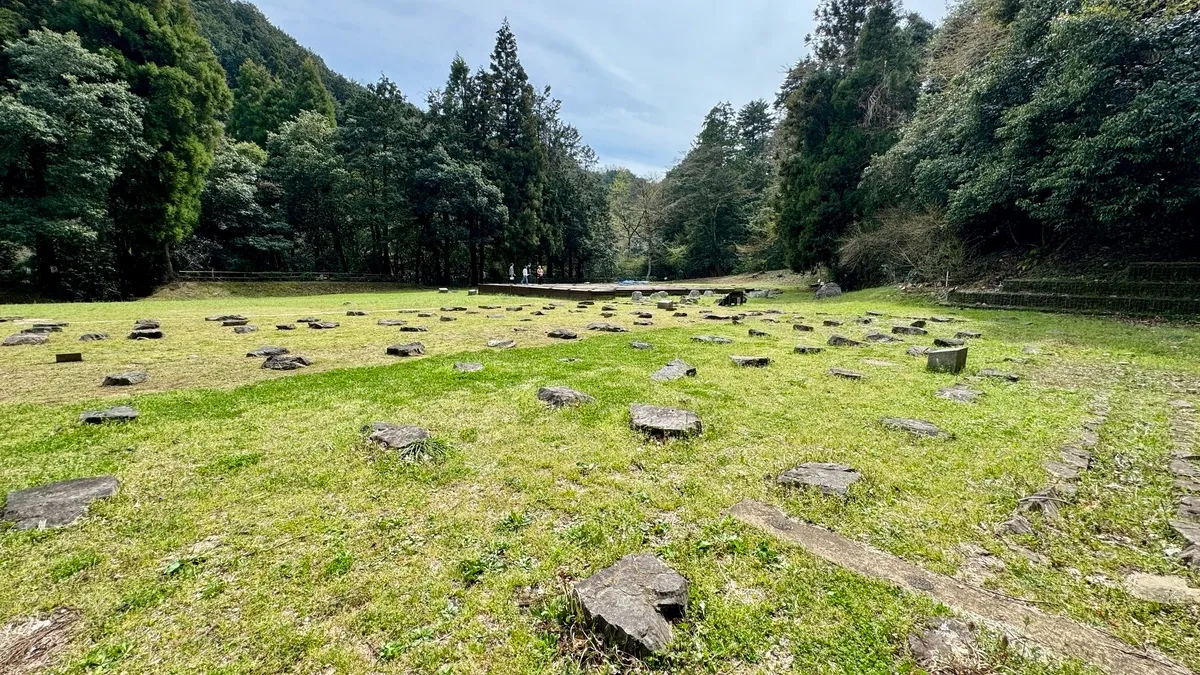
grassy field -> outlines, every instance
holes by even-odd
[[[903,644],[913,626],[947,609],[838,569],[730,520],[724,511],[745,497],[778,503],[790,513],[949,575],[981,548],[1002,562],[984,583],[1200,669],[1200,609],[1159,606],[1129,597],[1119,583],[1131,570],[1191,576],[1171,555],[1181,547],[1166,523],[1173,513],[1166,402],[1181,398],[1200,403],[1200,332],[1192,327],[1013,312],[951,311],[876,290],[818,303],[801,292],[749,303],[744,310],[776,308],[818,326],[811,335],[753,317],[743,327],[655,311],[655,325],[626,336],[589,333],[572,343],[549,340],[543,331],[600,320],[598,307],[570,314],[571,302],[543,317],[475,309],[517,300],[410,292],[294,297],[229,297],[113,304],[0,306],[0,314],[70,321],[48,346],[0,348],[0,493],[56,480],[113,473],[123,488],[73,528],[45,533],[0,529],[0,623],[70,606],[83,620],[57,666],[62,672],[197,673],[553,672],[889,673],[915,670]],[[598,647],[577,624],[566,600],[571,583],[638,551],[653,551],[691,580],[691,609],[666,657],[638,663]],[[1077,435],[1097,394],[1109,395],[1113,413],[1100,431],[1098,458],[1058,525],[1038,523],[1039,537],[998,537],[993,527],[1049,479],[1041,464]],[[987,395],[969,406],[937,398],[934,392],[963,378],[928,373],[905,349],[965,329],[979,331],[967,373],[994,366],[1023,375],[1020,383],[972,382]],[[834,331],[854,338],[901,321],[881,317],[873,328],[852,323],[870,309],[905,318],[951,313],[962,321],[931,327],[931,337],[804,356],[792,353],[798,343],[822,345]],[[450,451],[442,462],[409,465],[364,442],[362,427],[374,421],[425,425]],[[847,462],[866,476],[845,502],[774,486],[773,475],[804,461]],[[658,445],[628,430],[628,406],[635,401],[697,410],[706,425],[702,437]],[[1082,673],[1087,667],[987,642],[986,670],[1010,673]],[[244,353],[262,344],[280,344],[317,362],[298,374],[266,372]],[[135,405],[142,418],[125,426],[83,427],[75,421],[82,410],[121,403]],[[878,417],[924,418],[955,434],[954,440],[920,440],[879,426]],[[572,385],[598,401],[574,410],[549,411],[534,397],[540,386]],[[651,382],[649,374],[676,356],[698,367],[699,377],[670,383]],[[103,374],[135,367],[152,373],[145,386],[115,390],[98,387]],[[463,304],[479,312],[446,324],[397,312]],[[244,313],[261,331],[240,336],[202,319],[217,313]],[[161,319],[166,340],[134,342],[122,337],[139,317]],[[273,324],[310,315],[341,322],[336,330],[276,332]],[[427,344],[428,357],[400,361],[384,356],[385,345],[417,339]],[[404,334],[374,324],[381,317],[428,325],[430,333]],[[729,354],[770,356],[766,369],[737,369]],[[516,338],[520,348],[501,352],[484,348],[490,337]],[[861,383],[828,377],[831,366],[866,372]],[[451,367],[463,359],[484,363],[483,373],[457,374]],[[84,363],[54,365],[57,351],[83,351]],[[732,337],[732,346],[694,343],[697,333]],[[111,332],[109,342],[78,344],[79,333]],[[623,300],[615,322],[632,328],[631,304]],[[654,351],[632,350],[630,339],[651,341]],[[840,329],[820,327],[825,317],[848,320]],[[750,339],[749,327],[775,336]]]

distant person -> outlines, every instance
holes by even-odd
[[[528,264],[524,266],[522,273],[522,277],[521,284],[530,284],[529,276],[530,278],[530,270]]]
[[[508,274],[510,284],[515,282],[515,272],[514,265],[510,263]]]
[[[536,271],[537,279],[537,283],[540,284],[542,283],[545,272],[544,267],[538,264]]]

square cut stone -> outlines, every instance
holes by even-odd
[[[966,367],[968,352],[968,347],[950,348],[927,351],[927,369],[932,372],[957,374],[963,371]]]

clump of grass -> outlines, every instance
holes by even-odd
[[[452,446],[445,442],[434,438],[429,438],[411,444],[403,448],[399,453],[400,458],[408,462],[442,462],[451,454]]]

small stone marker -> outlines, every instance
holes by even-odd
[[[653,322],[649,320],[635,320],[633,325],[644,327],[653,325]]]
[[[399,319],[380,319],[376,321],[378,326],[391,327],[395,327],[407,325],[407,321]]]
[[[1183,606],[1182,605],[1200,604],[1200,589],[1190,587],[1185,578],[1170,576],[1163,576],[1140,573],[1132,573],[1124,579],[1124,587],[1130,595],[1141,600],[1167,605]]]
[[[508,312],[521,312],[523,311],[523,307],[519,306],[509,306],[504,309]]]
[[[916,328],[920,328],[924,329],[927,325],[927,321],[918,319],[911,322],[911,326]]]
[[[662,300],[657,303],[657,309],[663,311],[669,311],[673,312],[677,309],[677,305],[674,301],[666,300]]]
[[[876,332],[872,332],[867,334],[864,338],[866,341],[874,343],[893,343],[899,342],[903,341],[899,339],[887,334]]]
[[[939,316],[931,316],[929,320],[936,323],[950,323],[954,321],[954,319],[949,317]]]
[[[651,379],[657,381],[672,381],[688,377],[695,377],[697,374],[697,369],[680,359],[674,359],[661,369],[652,374]]]
[[[105,376],[101,386],[132,386],[146,382],[149,378],[149,374],[142,371],[131,371]]]
[[[258,330],[257,326],[252,325],[236,326],[233,332],[236,334],[249,334],[255,332]]]
[[[14,522],[17,530],[46,529],[56,529],[72,525],[86,513],[91,502],[112,497],[118,492],[119,481],[113,476],[75,479],[9,492],[1,520]]]
[[[418,333],[428,332],[428,329],[426,327],[405,325],[399,327],[399,332],[403,332]]]
[[[128,335],[128,339],[141,340],[154,340],[161,339],[165,336],[161,330],[155,329],[150,330],[134,330]]]
[[[568,329],[562,328],[555,329],[547,333],[547,337],[555,339],[569,340],[573,340],[578,337],[577,333]]]
[[[369,428],[368,439],[381,445],[388,449],[397,450],[405,450],[431,438],[429,431],[421,427],[412,425],[394,425],[382,422],[375,422]]]
[[[1200,546],[1200,522],[1196,521],[1181,519],[1173,519],[1168,522],[1176,532],[1192,546]]]
[[[856,380],[861,380],[866,377],[863,373],[856,371],[839,368],[831,368],[828,372],[829,375],[845,379]]]
[[[1014,383],[1019,381],[1020,377],[1015,374],[1003,372],[991,369],[983,369],[978,372],[979,376],[988,378],[999,379]]]
[[[248,318],[241,315],[233,314],[227,314],[225,315],[219,315],[206,317],[205,321],[214,322],[220,322],[242,320],[248,320]]]
[[[461,362],[459,363],[455,363],[453,367],[456,372],[463,373],[476,373],[484,370],[484,364],[473,362]]]
[[[436,316],[433,312],[420,312],[416,314],[418,318],[432,318]]]
[[[306,357],[299,355],[280,355],[267,358],[264,362],[261,367],[265,369],[281,371],[290,371],[310,366],[314,363]]]
[[[587,394],[565,386],[542,387],[537,394],[537,399],[552,408],[558,409],[566,407],[574,407],[595,402],[595,398]]]
[[[60,353],[56,355],[56,363],[70,363],[81,362],[83,361],[83,357],[82,353]]]
[[[863,345],[863,343],[850,339],[840,335],[832,335],[827,342],[828,345],[834,347],[858,347]]]
[[[407,357],[425,355],[425,347],[420,341],[401,345],[393,345],[386,348],[386,354],[390,356]]]
[[[919,436],[935,438],[951,438],[952,435],[942,430],[938,427],[931,423],[926,421],[906,418],[882,418],[879,423],[890,429],[906,431],[915,435]]]
[[[448,316],[442,316],[438,318],[442,322],[452,322],[457,320],[457,318],[456,317]]]
[[[308,323],[310,329],[319,330],[329,330],[337,328],[340,324],[336,322],[320,321],[316,322]]]
[[[450,292],[448,288],[439,288],[438,291],[441,294],[447,294]]]
[[[838,327],[842,325],[842,322],[834,320],[824,320],[823,325],[827,327]]]
[[[470,296],[476,296],[480,293],[478,289],[468,289],[467,291],[467,295]]]
[[[222,324],[223,327],[231,327],[242,326],[248,324],[249,319],[245,318],[241,318],[237,319],[231,319],[223,321]]]
[[[941,398],[961,403],[972,403],[978,398],[984,395],[984,392],[973,389],[962,383],[959,383],[952,386],[939,389],[936,395]]]
[[[892,326],[892,334],[915,336],[920,336],[927,335],[929,332],[922,328],[913,326]]]
[[[629,344],[633,349],[640,350],[653,350],[653,345],[649,343],[640,341],[634,341]]]
[[[107,333],[86,333],[80,336],[79,341],[84,342],[91,342],[108,340],[109,336]]]
[[[927,370],[932,372],[958,374],[966,367],[968,352],[967,346],[949,349],[931,350],[926,352],[927,360]]]
[[[679,409],[642,404],[632,404],[630,408],[631,428],[635,431],[641,432],[657,438],[684,437],[699,435],[702,431],[702,424],[696,413]]]
[[[982,337],[981,333],[973,331],[960,331],[954,336],[958,339],[977,339]]]
[[[815,329],[812,326],[803,324],[793,324],[793,330],[803,332],[811,332]]]
[[[812,354],[818,354],[824,351],[824,348],[815,346],[803,345],[797,345],[793,351],[797,354],[809,355]]]
[[[313,317],[305,317],[297,320],[296,323],[301,323],[310,324],[319,323],[320,319]]]
[[[495,349],[508,349],[516,347],[517,343],[513,340],[509,339],[490,339],[487,343],[487,347]]]
[[[833,463],[805,463],[782,473],[777,478],[777,483],[781,485],[818,488],[825,495],[833,496],[848,497],[850,486],[862,479],[862,474],[849,466]]]
[[[650,312],[633,312],[632,315],[639,319],[652,319],[654,315]]]
[[[747,334],[751,337],[764,337],[768,338],[772,336],[765,331],[754,329],[749,329]]]
[[[643,300],[643,295],[641,291],[633,291],[631,295],[631,301],[635,303],[641,303]]]
[[[926,356],[931,350],[930,348],[922,346],[913,346],[908,349],[906,353],[911,356],[918,357],[922,356]]]
[[[656,557],[648,554],[632,554],[622,558],[615,564],[576,584],[573,593],[586,621],[615,646],[627,652],[640,656],[659,654],[665,651],[673,636],[670,620],[680,618],[686,613],[688,600],[688,581]]]
[[[719,314],[713,313],[705,314],[703,318],[707,320],[723,321],[735,319],[730,315]]]
[[[255,350],[247,353],[246,357],[261,358],[285,355],[289,353],[288,349],[283,347],[266,345],[267,346],[262,346]]]
[[[714,344],[734,344],[732,339],[717,336],[701,335],[692,337],[692,341],[696,342]]]
[[[675,318],[684,318],[688,317],[688,313],[686,312],[675,312],[671,315]]]
[[[937,338],[933,341],[935,346],[941,348],[945,348],[960,347],[965,345],[965,341],[960,339],[942,338]]]
[[[740,367],[751,367],[760,368],[769,366],[771,362],[770,357],[756,356],[745,356],[731,355],[730,358],[733,363]]]
[[[291,331],[296,329],[295,325],[286,323],[284,324],[276,324],[276,329],[282,331]]]
[[[138,411],[130,406],[118,406],[103,410],[87,411],[81,414],[79,418],[80,422],[86,424],[100,424],[110,421],[131,421],[137,419],[138,415]]]
[[[135,322],[134,330],[152,330],[161,328],[161,322],[156,319],[140,319]]]
[[[346,312],[346,316],[351,317],[359,317],[368,316],[367,312],[359,310],[349,310]]]
[[[497,305],[480,305],[479,308],[485,310],[496,310],[501,309],[501,306]]]
[[[620,326],[608,323],[592,323],[587,325],[587,330],[604,332],[621,333],[628,332],[628,329]]]

